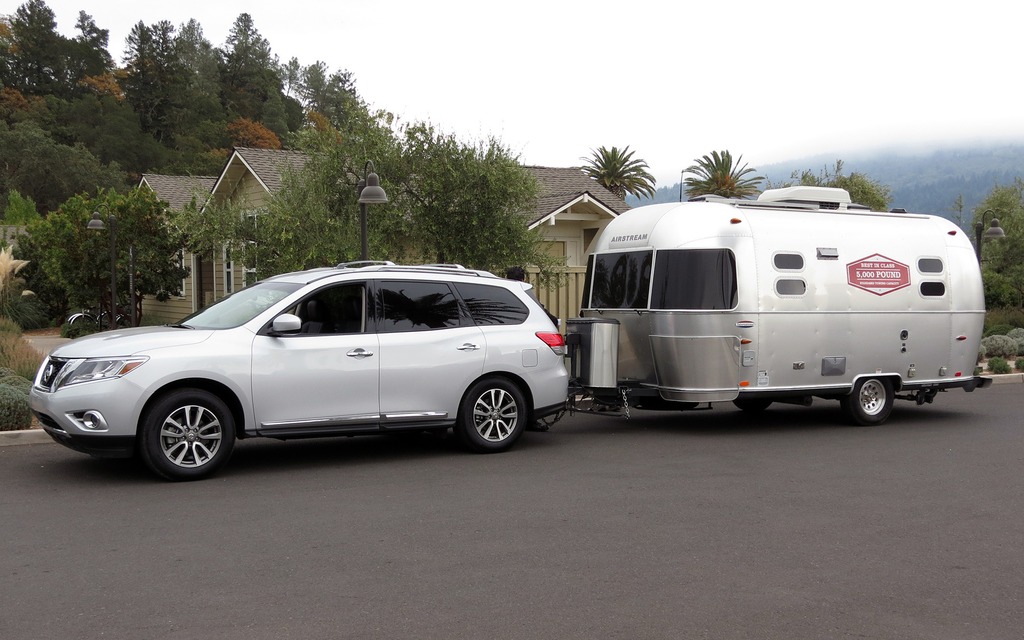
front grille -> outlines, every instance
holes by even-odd
[[[55,381],[58,377],[61,371],[68,363],[69,359],[49,357],[43,367],[43,371],[38,380],[38,386],[47,390],[52,390]]]

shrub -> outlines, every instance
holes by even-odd
[[[984,331],[983,336],[986,337],[997,335],[1005,335],[1015,327],[1007,324],[994,324]]]
[[[15,374],[28,379],[34,379],[36,372],[45,357],[26,342],[20,335],[0,334],[0,366],[12,370]]]
[[[1016,357],[1017,347],[1017,342],[1011,338],[1005,335],[992,335],[982,339],[982,345],[984,346],[986,354],[990,360],[995,357],[1008,358]]]
[[[985,326],[986,328],[997,325],[1008,325],[1012,327],[1024,327],[1024,309],[1016,308],[994,308],[987,311],[986,315]]]
[[[15,321],[5,316],[0,315],[0,334],[11,334],[20,335],[22,332],[22,327]]]
[[[32,382],[21,376],[13,373],[12,375],[0,376],[0,385],[6,385],[20,390],[28,394],[32,384]]]
[[[988,360],[988,370],[994,374],[1007,374],[1012,372],[1009,364],[1003,357],[993,357]]]
[[[1018,357],[1015,362],[1015,369],[1018,371],[1024,372],[1024,357]]]
[[[68,338],[72,339],[102,331],[95,323],[83,320],[73,324],[65,323],[61,327],[60,335],[64,338]]]
[[[1017,341],[1018,349],[1016,355],[1020,356],[1024,356],[1024,328],[1017,327],[1007,333],[1008,337]]]
[[[30,429],[32,417],[28,402],[28,396],[19,390],[6,385],[0,385],[0,431],[8,431]]]

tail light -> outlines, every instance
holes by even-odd
[[[564,338],[559,332],[536,332],[536,336],[548,346],[557,355],[562,356],[566,355],[566,347]]]

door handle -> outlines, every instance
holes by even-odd
[[[470,343],[465,343],[456,349],[463,351],[472,351],[479,350],[480,347],[478,345]]]
[[[346,356],[357,358],[362,358],[369,357],[374,355],[372,351],[368,351],[362,348],[357,348],[347,352]]]

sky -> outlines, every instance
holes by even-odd
[[[1024,3],[986,0],[862,0],[856,3],[813,0],[734,0],[727,2],[676,0],[510,0],[505,2],[437,0],[313,0],[224,2],[220,0],[177,0],[165,4],[115,0],[44,0],[55,13],[59,32],[72,37],[79,11],[86,11],[110,36],[108,50],[119,63],[132,25],[167,20],[177,27],[195,17],[212,45],[222,47],[237,15],[246,11],[283,64],[295,56],[303,66],[322,60],[332,70],[352,71],[359,94],[372,106],[393,112],[404,122],[427,121],[467,142],[497,138],[527,165],[578,166],[598,147],[627,146],[646,162],[660,187],[678,183],[682,171],[713,150],[728,150],[752,168],[819,155],[847,160],[862,152],[906,153],[969,144],[1024,142],[1020,32],[1024,19]],[[0,14],[12,14],[22,2],[3,0]]]

